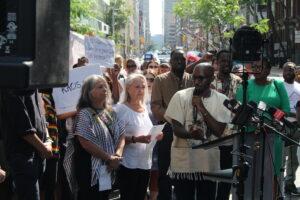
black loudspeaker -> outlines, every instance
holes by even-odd
[[[70,0],[0,0],[0,88],[45,88],[63,86],[68,83],[69,63],[69,45],[70,23]]]

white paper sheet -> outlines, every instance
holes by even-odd
[[[161,125],[156,125],[152,127],[149,133],[151,136],[151,142],[155,140],[158,135],[161,134],[162,131],[165,125],[165,123]]]

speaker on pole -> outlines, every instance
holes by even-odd
[[[31,0],[2,0],[0,3],[0,88],[45,88],[63,86],[68,83],[69,63],[69,44],[70,22],[70,0],[45,0],[41,1]]]

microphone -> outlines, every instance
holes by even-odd
[[[197,120],[197,107],[195,106],[193,106],[193,118],[194,124]],[[193,92],[193,96],[199,96],[200,95],[200,91],[195,88]]]
[[[233,124],[240,125],[245,125],[252,117],[256,111],[257,109],[257,103],[251,101],[244,105],[241,105],[236,109],[237,111],[235,116],[232,121]]]
[[[296,126],[297,120],[293,118],[290,118],[285,116],[285,112],[284,112],[281,110],[277,108],[273,107],[269,107],[267,111],[274,119],[274,120],[278,122],[282,125],[285,125],[290,128],[294,128]]]
[[[224,106],[232,112],[235,113],[237,113],[240,106],[240,104],[237,100],[233,99],[225,99],[223,103]]]

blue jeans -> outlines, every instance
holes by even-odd
[[[11,171],[12,178],[14,183],[18,200],[38,200],[40,199],[39,188],[39,179],[41,176],[43,172],[44,168],[44,163],[42,159],[38,156],[36,155],[29,156],[21,154],[16,154],[10,156],[9,164]]]

